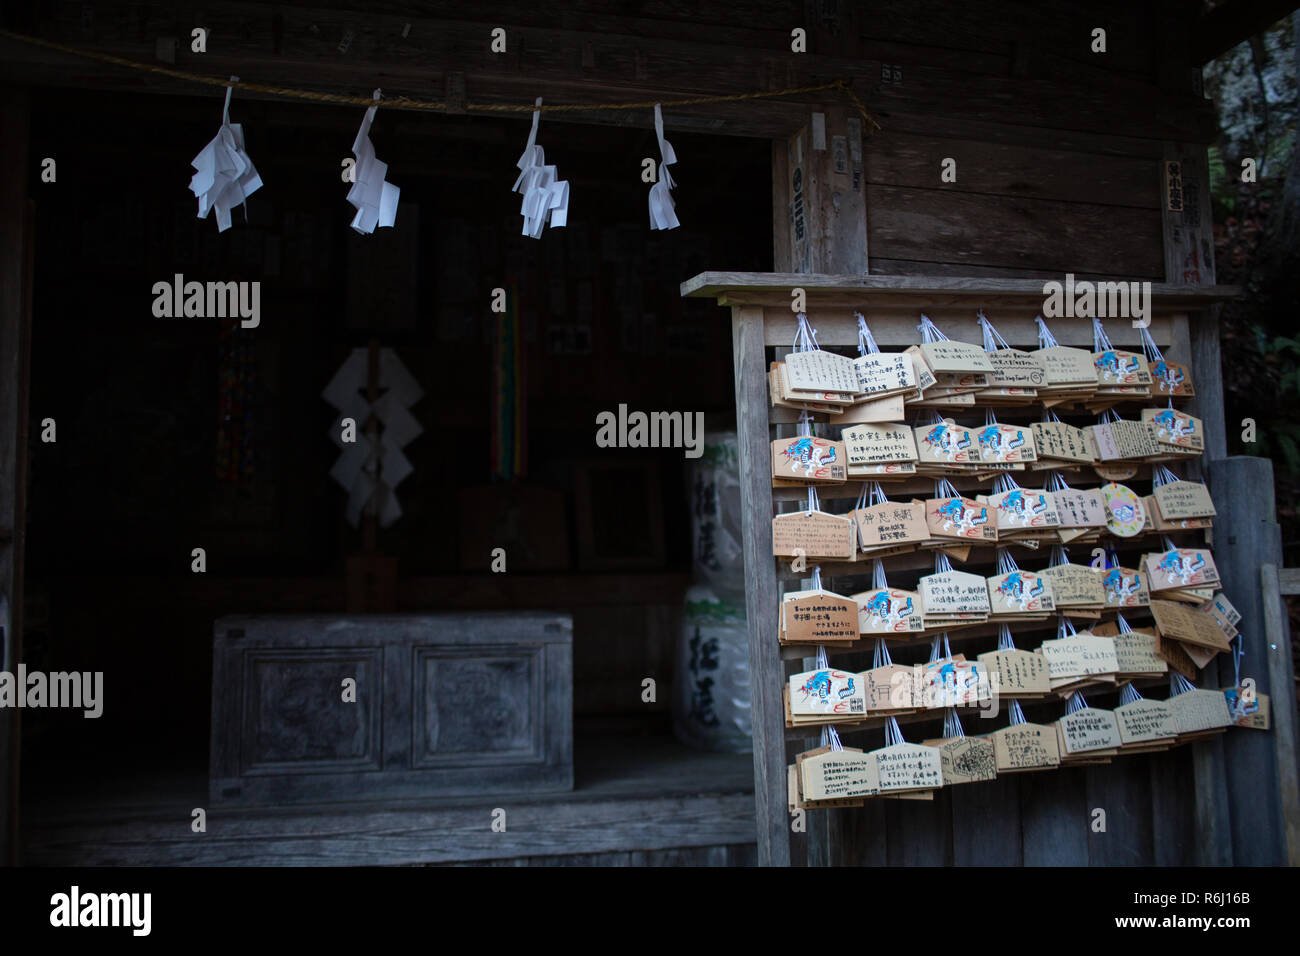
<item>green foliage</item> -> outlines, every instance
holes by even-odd
[[[1280,409],[1295,408],[1300,399],[1300,340],[1294,337],[1281,335],[1270,335],[1260,327],[1254,327],[1256,343],[1270,378],[1276,377],[1276,407]],[[1268,456],[1290,478],[1300,477],[1300,422],[1289,418],[1277,418],[1258,422],[1257,441],[1251,452]]]

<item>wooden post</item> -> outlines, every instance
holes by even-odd
[[[1289,647],[1271,650],[1265,634],[1265,610],[1259,582],[1260,565],[1281,563],[1281,535],[1275,516],[1274,490],[1271,461],[1262,458],[1237,456],[1209,463],[1209,481],[1216,510],[1215,558],[1224,590],[1242,615],[1239,627],[1245,652],[1243,675],[1254,677],[1259,691],[1271,696],[1275,723],[1294,727],[1295,701],[1291,686],[1276,687],[1271,680],[1270,656],[1278,652],[1289,654]],[[1240,866],[1282,865],[1285,861],[1285,834],[1274,733],[1236,731],[1223,736],[1223,777],[1228,795],[1231,836],[1231,863]],[[1231,663],[1221,662],[1218,675],[1225,686],[1232,682]]]
[[[745,556],[746,602],[751,669],[750,677],[758,860],[762,866],[788,866],[791,861],[791,833],[787,808],[785,735],[783,697],[784,670],[774,629],[779,611],[775,563],[772,552],[771,445],[769,435],[767,381],[763,308],[737,307],[732,309],[732,326],[741,499],[746,504],[742,520],[742,537]]]
[[[0,651],[0,669],[16,670],[21,657],[23,528],[25,523],[24,496],[27,410],[26,406],[28,342],[29,226],[27,190],[29,107],[26,92],[10,89],[0,90],[0,140],[16,165],[0,184],[0,594],[8,598],[11,618]],[[16,865],[18,848],[20,725],[18,708],[0,708],[0,864]]]
[[[1286,841],[1286,861],[1289,866],[1300,866],[1300,770],[1297,766],[1297,723],[1294,693],[1294,677],[1291,652],[1291,637],[1279,584],[1278,567],[1268,562],[1261,567],[1261,592],[1265,622],[1264,636],[1267,643],[1269,687],[1283,691],[1288,700],[1283,704],[1271,704],[1273,732]]]

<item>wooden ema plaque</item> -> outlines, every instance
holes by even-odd
[[[997,575],[986,579],[990,605],[990,612],[994,614],[1051,612],[1055,608],[1053,592],[1048,580],[1033,572],[1017,569],[1005,574]]]
[[[975,373],[987,376],[983,384],[997,373],[984,349],[968,343],[951,340],[942,341],[923,343],[920,348],[929,369],[936,374],[964,375],[968,373]]]
[[[1013,649],[981,653],[976,659],[989,670],[989,678],[996,694],[1011,697],[1035,697],[1047,695],[1051,691],[1047,662],[1043,656],[1026,650]]]
[[[1144,574],[1136,570],[1121,567],[1109,568],[1103,572],[1102,583],[1106,598],[1106,609],[1148,606],[1151,602]]]
[[[980,462],[980,451],[971,430],[949,420],[935,424],[919,426],[913,429],[914,444],[919,462],[942,465],[962,465]]]
[[[1162,445],[1170,445],[1177,449],[1199,452],[1204,450],[1204,428],[1200,419],[1171,408],[1159,409],[1146,408],[1142,410],[1141,420],[1153,428],[1155,440]]]
[[[1162,638],[1171,639],[1187,644],[1205,648],[1215,652],[1230,650],[1230,642],[1211,616],[1192,609],[1181,603],[1163,600],[1153,600],[1149,604]]]
[[[905,353],[867,353],[852,360],[857,380],[857,390],[873,398],[883,397],[892,394],[918,391],[918,383],[915,364],[911,356]]]
[[[858,609],[858,632],[866,635],[887,636],[924,630],[919,593],[890,588],[868,590],[851,596]]]
[[[991,610],[985,577],[954,570],[925,576],[920,579],[919,588],[924,616],[947,616],[963,614],[988,614]]]
[[[1041,576],[1050,583],[1057,608],[1076,607],[1099,607],[1105,604],[1106,596],[1103,586],[1103,572],[1099,569],[1071,563],[1066,563],[1042,569]]]
[[[1033,353],[1007,347],[986,354],[994,371],[988,382],[988,387],[992,389],[1036,389],[1045,384],[1045,370],[1039,358]]]
[[[857,622],[857,604],[851,599],[824,590],[787,593],[782,599],[781,614],[781,643],[806,644],[835,643],[855,641],[858,637]]]
[[[915,473],[915,464],[918,458],[912,429],[906,425],[881,423],[860,425],[843,428],[842,436],[846,449],[849,473],[856,477],[898,475]]]
[[[1049,679],[1054,683],[1097,674],[1113,674],[1119,669],[1113,640],[1109,637],[1100,637],[1088,632],[1081,632],[1070,636],[1043,642],[1039,649],[1047,663]]]
[[[787,381],[792,390],[811,392],[831,392],[853,394],[858,391],[858,377],[853,359],[826,350],[811,350],[789,353],[784,360]]]
[[[792,437],[772,441],[772,472],[773,478],[820,484],[844,483],[847,479],[846,453],[843,443],[813,436]]]
[[[955,658],[926,662],[921,668],[921,683],[916,706],[927,709],[976,706],[990,699],[992,691],[987,669],[982,664]]]
[[[1172,740],[1178,733],[1177,723],[1173,713],[1164,701],[1140,699],[1130,703],[1117,706],[1113,712],[1118,725],[1120,740],[1123,745]]]
[[[1207,488],[1203,483],[1180,480],[1157,486],[1153,492],[1157,507],[1162,518],[1170,522],[1186,519],[1212,518],[1217,514]]]
[[[973,430],[978,442],[981,461],[986,463],[1005,464],[1037,461],[1038,455],[1034,444],[1032,429],[1026,426],[1019,426],[994,423]]]
[[[884,502],[853,511],[850,516],[856,521],[862,549],[918,543],[930,540],[924,502]]]
[[[1023,722],[993,731],[988,736],[994,745],[997,774],[1055,768],[1060,765],[1060,749],[1056,726]]]
[[[934,789],[943,785],[940,752],[935,748],[919,744],[903,742],[885,747],[870,753],[876,757],[878,778],[881,793],[900,791]]]
[[[1186,366],[1160,359],[1150,366],[1154,394],[1165,396],[1182,397],[1190,397],[1195,394],[1189,371]]]
[[[1222,691],[1203,689],[1195,689],[1170,697],[1166,702],[1173,715],[1180,735],[1193,734],[1229,727],[1233,722],[1226,699]]]
[[[977,500],[991,507],[996,517],[998,532],[1057,527],[1060,523],[1053,494],[1044,490],[1018,488],[1007,492],[985,496],[980,494]]]
[[[868,713],[885,713],[912,710],[916,709],[917,685],[916,673],[913,667],[897,664],[890,664],[862,672],[867,694]]]
[[[997,773],[995,747],[991,740],[981,737],[962,737],[922,741],[924,746],[933,747],[939,751],[943,786],[949,786],[995,779]]]
[[[852,560],[857,550],[857,534],[855,522],[849,517],[817,511],[802,511],[773,516],[773,556],[790,558],[803,557],[811,561],[824,560]]]
[[[924,505],[928,530],[933,537],[978,541],[997,541],[997,524],[990,520],[989,507],[978,502],[961,496],[925,500]]]
[[[1175,548],[1158,554],[1147,554],[1144,559],[1150,590],[1155,591],[1209,586],[1219,582],[1219,577],[1212,553],[1204,549]]]
[[[1062,754],[1071,754],[1114,749],[1120,746],[1119,728],[1113,712],[1108,710],[1086,707],[1061,717],[1057,723]]]
[[[1093,363],[1096,370],[1098,383],[1102,386],[1148,386],[1152,384],[1152,379],[1145,356],[1117,349],[1109,349],[1092,354]]]
[[[874,796],[880,793],[878,766],[874,753],[867,753],[849,748],[838,750],[828,750],[810,755],[802,755],[797,764],[804,797],[807,801],[844,800]]]
[[[1107,525],[1108,515],[1104,498],[1099,491],[1082,489],[1066,489],[1052,494],[1060,526],[1066,528],[1103,528]]]
[[[1038,350],[1032,353],[1043,364],[1046,385],[1052,387],[1078,386],[1083,385],[1095,387],[1098,383],[1098,377],[1091,353],[1079,349],[1061,346],[1057,346]]]
[[[1082,429],[1060,422],[1040,422],[1029,425],[1039,457],[1074,463],[1091,464],[1095,459],[1095,455],[1089,447]]]
[[[789,678],[790,710],[792,716],[831,716],[835,717],[866,716],[867,700],[865,684],[860,674],[830,668],[795,674]]]

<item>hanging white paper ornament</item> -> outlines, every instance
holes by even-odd
[[[229,123],[229,107],[233,88],[227,86],[221,127],[218,133],[190,163],[195,170],[189,188],[198,198],[198,218],[203,219],[215,208],[219,232],[223,232],[231,226],[231,209],[245,203],[246,198],[262,186],[262,181],[245,150],[242,125]],[[232,76],[231,83],[238,82],[238,77]]]
[[[535,109],[528,144],[516,165],[521,171],[512,189],[523,195],[521,210],[524,220],[521,234],[538,239],[548,219],[553,229],[566,226],[569,200],[569,182],[558,179],[557,167],[545,165],[544,150],[536,142],[540,111]],[[542,104],[542,98],[538,97],[535,103],[539,108]]]
[[[649,211],[652,230],[677,228],[680,224],[674,210],[674,203],[669,191],[676,185],[666,167],[677,162],[677,158],[671,144],[664,138],[661,108],[657,103],[654,108],[655,128],[661,155],[657,180],[652,186],[649,192]]]
[[[358,209],[350,227],[362,234],[373,234],[375,227],[393,227],[400,196],[400,188],[386,181],[388,165],[378,160],[369,134],[378,107],[372,106],[367,109],[352,148],[356,158],[354,170],[355,179],[346,200]],[[375,101],[380,99],[381,90],[376,89],[373,94]]]

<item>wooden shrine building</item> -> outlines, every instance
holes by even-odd
[[[1274,865],[1300,862],[1294,674],[1280,596],[1261,585],[1260,566],[1282,564],[1270,461],[1245,456],[1237,423],[1224,421],[1217,305],[1241,291],[1216,284],[1207,146],[1218,134],[1199,66],[1289,12],[1296,3],[1072,2],[761,0],[460,4],[447,2],[58,0],[0,12],[0,134],[11,174],[0,181],[0,595],[8,604],[2,667],[104,672],[104,716],[0,708],[0,860],[31,864],[267,864]],[[1150,282],[1153,341],[1192,372],[1206,449],[1187,469],[1209,484],[1217,514],[1212,545],[1224,588],[1239,611],[1246,669],[1273,704],[1270,731],[1235,730],[1166,751],[942,790],[933,799],[811,811],[793,828],[786,767],[819,736],[786,726],[780,691],[789,675],[812,667],[811,648],[777,644],[779,598],[805,576],[772,557],[771,517],[800,507],[801,491],[771,486],[770,441],[793,434],[795,417],[768,402],[768,367],[794,344],[796,288],[822,347],[852,353],[861,311],[885,351],[916,345],[921,312],[954,338],[978,344],[981,308],[1013,347],[1034,348],[1045,281]],[[672,739],[669,701],[692,557],[682,449],[605,451],[591,440],[597,414],[620,407],[701,411],[738,432],[753,755],[695,752]],[[366,507],[355,528],[330,473],[340,452],[322,391],[351,354],[368,417],[394,382],[393,354],[419,385],[399,520]],[[264,182],[226,232],[196,217],[189,161],[219,127],[224,79],[239,76],[230,107]],[[369,97],[383,89],[372,141],[401,197],[395,228],[355,236],[343,173],[364,108],[329,96]],[[522,238],[514,180],[536,97],[591,109],[542,113],[537,141],[571,187],[567,226]],[[260,325],[156,316],[151,288],[174,278],[262,283]],[[650,231],[642,162],[660,158],[650,106],[662,101],[680,228]],[[1061,345],[1092,348],[1092,325],[1084,317],[1051,320]],[[320,702],[345,672],[366,706],[336,712]],[[825,566],[826,587],[850,594],[862,568]],[[1227,653],[1203,669],[1200,686],[1232,684]],[[1142,350],[1136,327],[1110,320],[1115,347]],[[844,513],[859,491],[853,480],[821,506]],[[493,548],[508,538],[509,570],[491,570]],[[970,565],[989,575],[993,549],[973,550]],[[188,832],[193,808],[207,808],[202,840]],[[844,742],[878,748],[871,726]],[[972,652],[990,631],[953,636]],[[512,304],[502,319],[491,308],[498,288]]]

